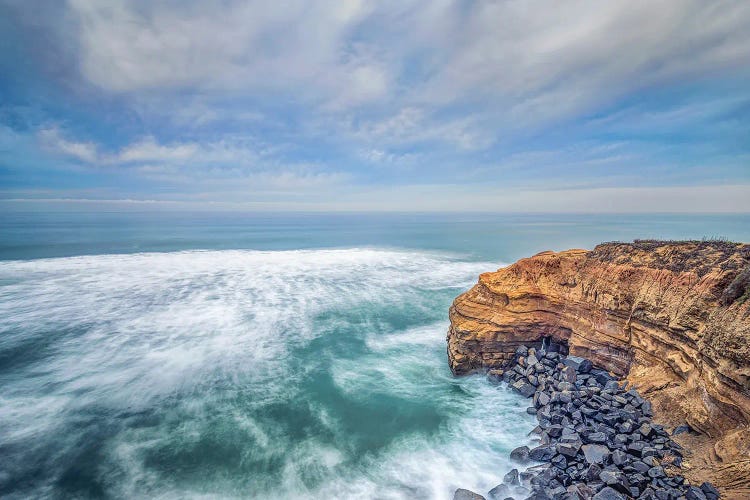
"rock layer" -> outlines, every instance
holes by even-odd
[[[598,366],[630,381],[652,402],[658,421],[674,427],[684,424],[698,432],[681,434],[677,439],[693,453],[684,464],[685,475],[695,482],[706,479],[723,488],[725,498],[750,496],[750,327],[750,245],[716,241],[686,242],[637,241],[632,243],[606,243],[590,251],[544,252],[494,272],[482,274],[477,285],[454,301],[449,314],[448,352],[451,369],[458,375],[481,369],[501,368],[511,359],[518,345],[540,347],[547,337],[568,346],[571,354],[589,359]]]

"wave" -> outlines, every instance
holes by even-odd
[[[453,296],[494,265],[484,262],[464,262],[452,256],[421,252],[369,249],[282,251],[195,251],[92,256],[0,262],[0,421],[0,446],[10,465],[0,476],[0,492],[10,496],[115,496],[208,497],[431,498],[443,496],[460,479],[461,487],[498,481],[496,450],[514,444],[530,423],[517,418],[524,408],[514,397],[472,378],[456,380],[448,374],[444,356],[445,312]],[[381,433],[371,428],[368,416],[378,412],[394,420]],[[483,408],[479,400],[498,405],[496,409]]]

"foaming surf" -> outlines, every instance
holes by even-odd
[[[445,359],[446,309],[455,295],[475,282],[477,274],[497,266],[434,253],[364,248],[286,251],[195,251],[93,256],[0,262],[0,452],[5,458],[0,471],[0,495],[8,497],[317,498],[449,498],[456,486],[488,491],[510,467],[506,457],[511,448],[525,443],[534,420],[525,413],[525,401],[507,391],[489,385],[480,377],[452,378]]]

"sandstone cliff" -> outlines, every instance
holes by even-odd
[[[539,345],[546,336],[567,344],[571,354],[590,358],[595,364],[627,379],[652,400],[657,419],[669,426],[688,424],[698,433],[682,434],[678,438],[691,452],[685,476],[714,481],[728,498],[750,498],[750,309],[750,245],[716,241],[694,242],[637,241],[633,243],[606,243],[591,250],[570,250],[558,253],[544,252],[494,272],[481,274],[478,284],[455,300],[449,312],[448,354],[451,368],[455,374],[502,366],[519,345]]]

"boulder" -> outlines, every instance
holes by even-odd
[[[590,443],[602,443],[606,442],[606,435],[602,432],[595,432],[589,434],[585,436],[584,437],[585,440]]]
[[[510,385],[511,388],[525,397],[530,397],[535,393],[536,389],[531,384],[524,380],[519,380]]]
[[[576,381],[577,374],[576,370],[568,366],[564,366],[560,372],[561,378],[564,381],[571,383],[575,383]]]
[[[685,495],[687,500],[707,500],[707,497],[700,487],[692,486],[688,488],[688,489]]]
[[[488,500],[503,500],[511,495],[510,488],[505,484],[500,484],[492,488],[488,493]]]
[[[459,488],[454,492],[453,500],[486,500],[485,497],[467,489]]]
[[[510,456],[511,460],[514,460],[520,463],[527,463],[529,460],[529,455],[530,449],[526,446],[521,446],[511,451]]]
[[[625,500],[628,498],[611,487],[607,486],[601,490],[592,497],[592,500]]]
[[[544,461],[548,461],[556,454],[556,450],[554,446],[548,445],[542,445],[535,448],[531,449],[529,453],[529,457],[531,460],[543,462]]]
[[[586,462],[590,464],[601,464],[605,463],[608,459],[610,455],[610,451],[606,446],[594,444],[588,444],[581,447],[584,454]]]
[[[503,483],[515,486],[516,485],[520,485],[519,474],[518,470],[514,468],[506,474],[503,478]]]
[[[593,366],[591,361],[587,359],[584,359],[579,365],[577,369],[578,372],[582,374],[587,374],[592,370]]]
[[[570,458],[574,458],[577,454],[582,445],[581,441],[579,439],[577,442],[565,443],[557,443],[556,448],[558,453],[562,455]]]
[[[700,487],[701,489],[709,500],[713,500],[714,499],[719,498],[720,494],[718,490],[709,482],[704,482]]]

